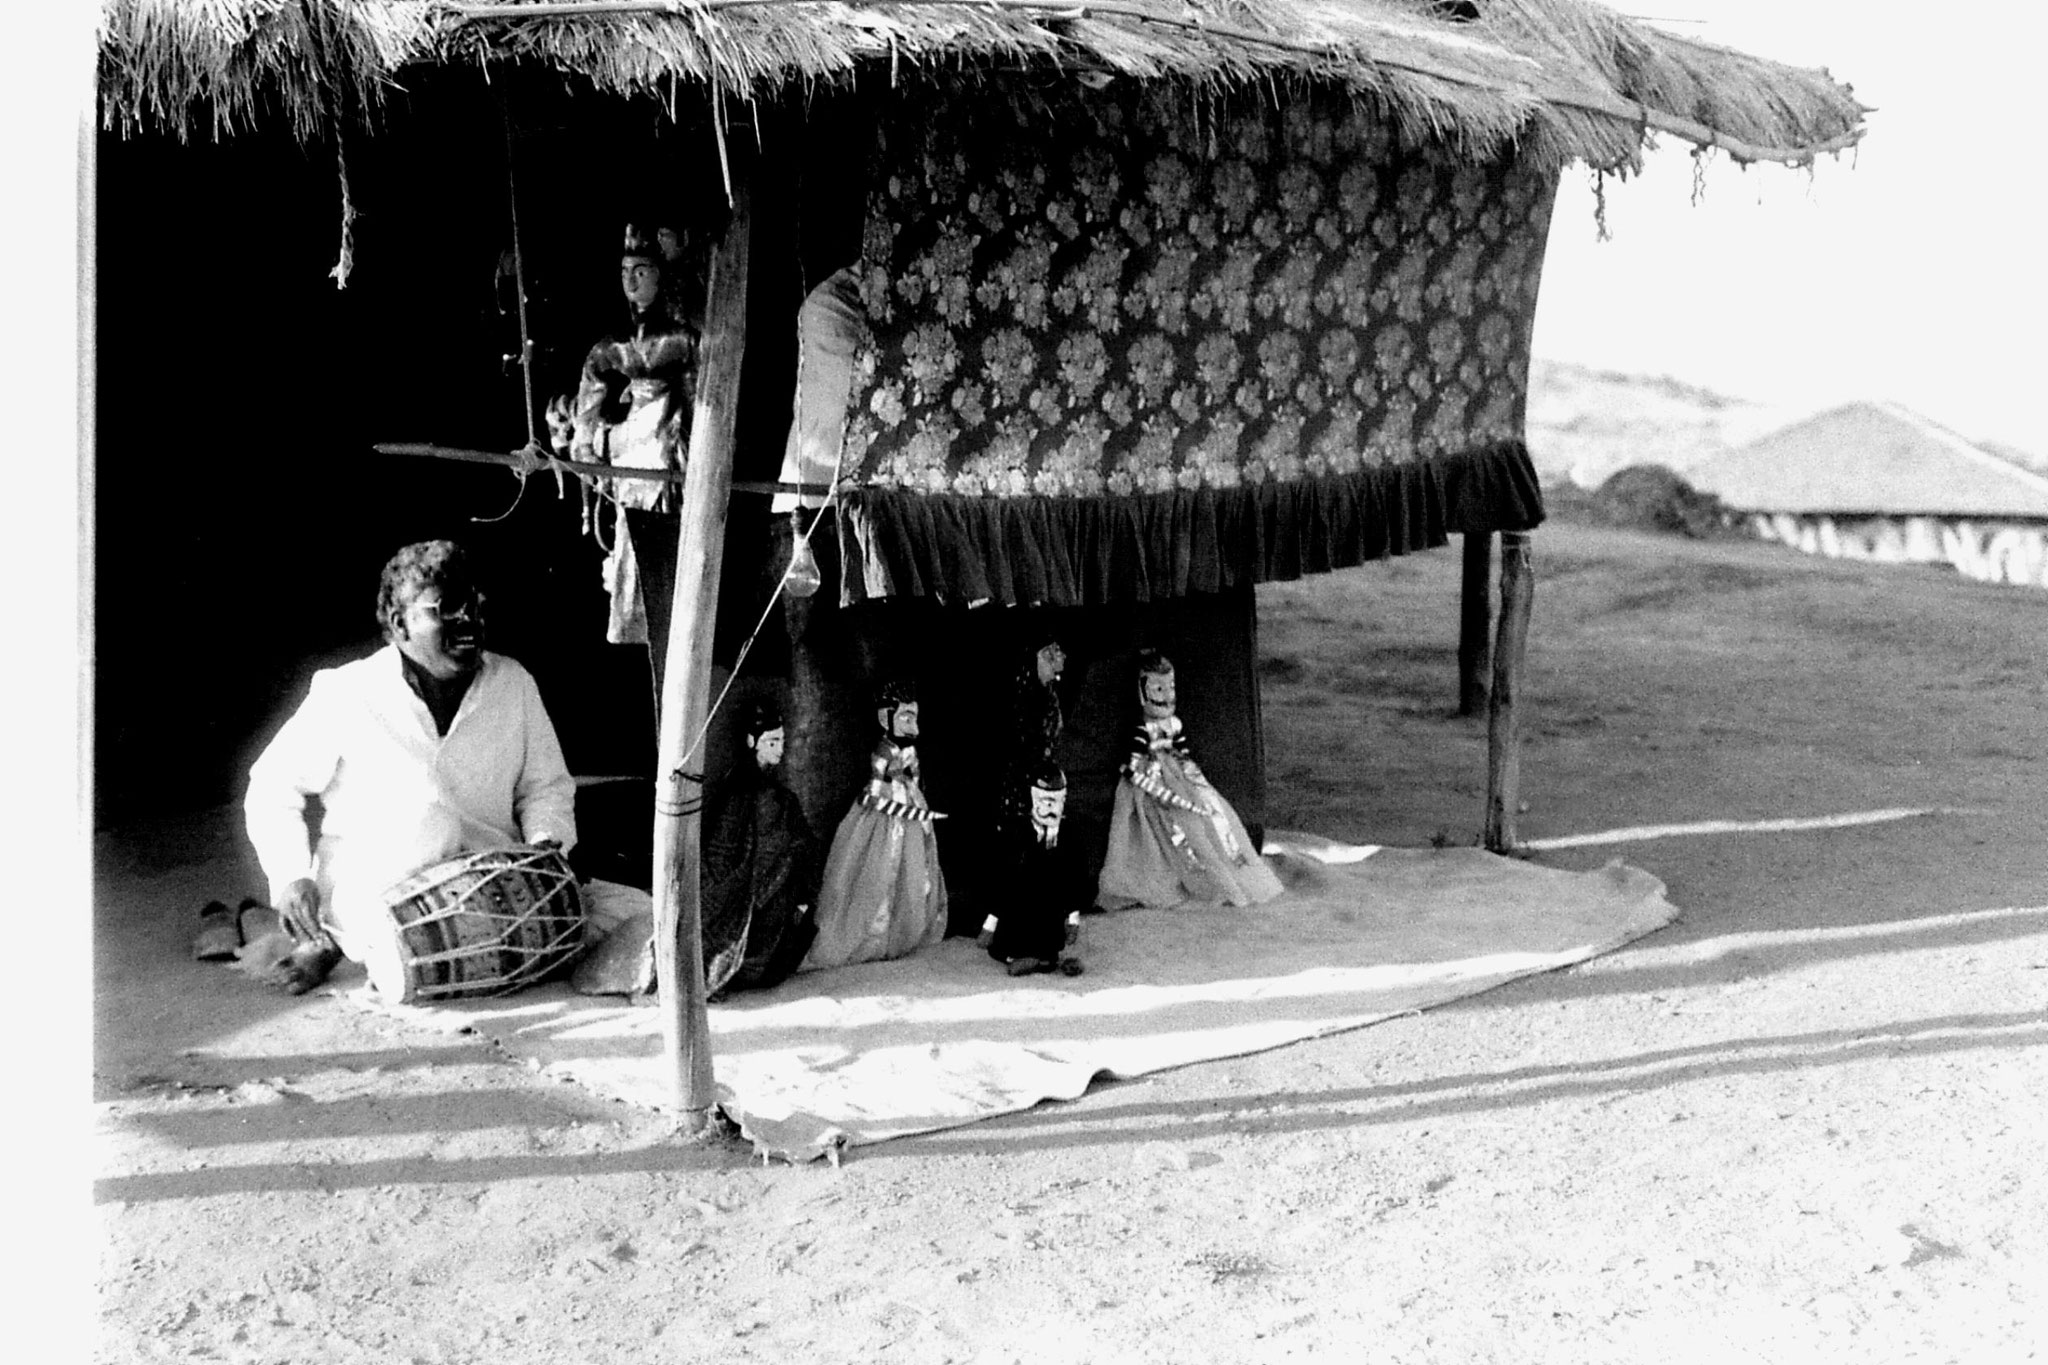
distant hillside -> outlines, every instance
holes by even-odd
[[[1766,404],[1722,394],[1672,378],[1613,372],[1538,358],[1532,364],[1526,429],[1532,456],[1542,480],[1554,487],[1566,480],[1585,488],[1598,487],[1611,473],[1633,464],[1657,464],[1688,477],[1716,457],[1811,416],[1816,408]],[[1980,447],[2028,468],[2048,473],[2048,457],[1995,441],[1976,441]]]
[[[1975,442],[1979,447],[2026,468],[2048,473],[2048,454],[2037,454],[2006,443],[1986,440]]]
[[[1729,450],[1738,448],[1806,414],[1800,411],[1735,398],[1669,378],[1600,371],[1573,364],[1537,359],[1532,364],[1527,420],[1528,441],[1539,475],[1550,485],[1565,479],[1587,488],[1597,487],[1612,473],[1630,465],[1657,464],[1683,474]]]

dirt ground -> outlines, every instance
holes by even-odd
[[[1609,957],[1350,1034],[1094,1089],[1078,1102],[853,1152],[844,1165],[759,1166],[741,1143],[678,1144],[666,1119],[537,1075],[466,1039],[420,1033],[325,994],[292,1001],[186,955],[194,907],[218,891],[235,839],[225,814],[103,834],[96,843],[97,1359],[109,1362],[1188,1362],[2023,1361],[2048,1354],[2048,783],[2048,594],[1980,585],[1937,570],[1829,563],[1772,548],[1552,524],[1537,535],[1520,833],[1536,842],[1630,828],[1924,809],[1911,818],[1820,830],[1701,832],[1539,851],[1542,863],[1590,869],[1617,855],[1665,880],[1681,921]],[[1458,559],[1454,549],[1261,592],[1273,825],[1394,846],[1477,840],[1485,775],[1484,723],[1452,717]]]

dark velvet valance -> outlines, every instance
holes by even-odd
[[[1442,546],[1453,532],[1532,529],[1543,517],[1539,484],[1524,443],[1512,440],[1483,450],[1282,482],[1119,496],[989,498],[868,488],[848,496],[841,524],[844,601],[900,595],[954,602],[1073,606],[1172,598],[1351,567],[1374,559]]]

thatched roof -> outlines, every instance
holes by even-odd
[[[1378,101],[1402,123],[1489,152],[1510,138],[1543,161],[1583,160],[1602,169],[1636,165],[1647,136],[1662,131],[1743,159],[1799,163],[1855,143],[1866,111],[1825,71],[1793,68],[1668,33],[1582,0],[908,0],[860,5],[824,0],[574,0],[487,4],[437,0],[104,0],[99,88],[105,126],[126,133],[152,128],[182,138],[223,136],[259,126],[283,126],[306,142],[367,121],[412,78],[435,68],[501,69],[512,64],[587,82],[600,91],[673,99],[689,86],[743,99],[862,80],[975,79],[1026,69],[1096,83],[1106,78],[1180,81],[1194,88],[1279,90],[1296,81],[1337,84]]]
[[[1910,410],[1888,402],[1858,402],[1820,413],[1698,467],[1693,482],[1731,507],[1746,512],[1847,515],[1964,516],[2048,519],[2048,477],[2003,459]]]

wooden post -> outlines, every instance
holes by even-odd
[[[1458,661],[1459,671],[1459,715],[1477,715],[1487,706],[1492,655],[1491,571],[1493,532],[1464,532],[1463,537],[1463,569],[1461,591]]]
[[[711,259],[699,377],[683,488],[672,611],[663,663],[653,839],[654,943],[666,1058],[674,1083],[675,1104],[686,1132],[698,1134],[710,1128],[714,1089],[701,944],[701,810],[705,756],[700,736],[709,708],[711,654],[726,520],[731,493],[733,430],[745,343],[750,216],[747,187],[735,179],[730,225]]]
[[[1500,607],[1493,661],[1488,734],[1488,785],[1484,835],[1485,848],[1496,853],[1511,853],[1517,845],[1515,828],[1519,783],[1519,748],[1517,702],[1534,591],[1534,573],[1529,534],[1505,531],[1501,536]]]

